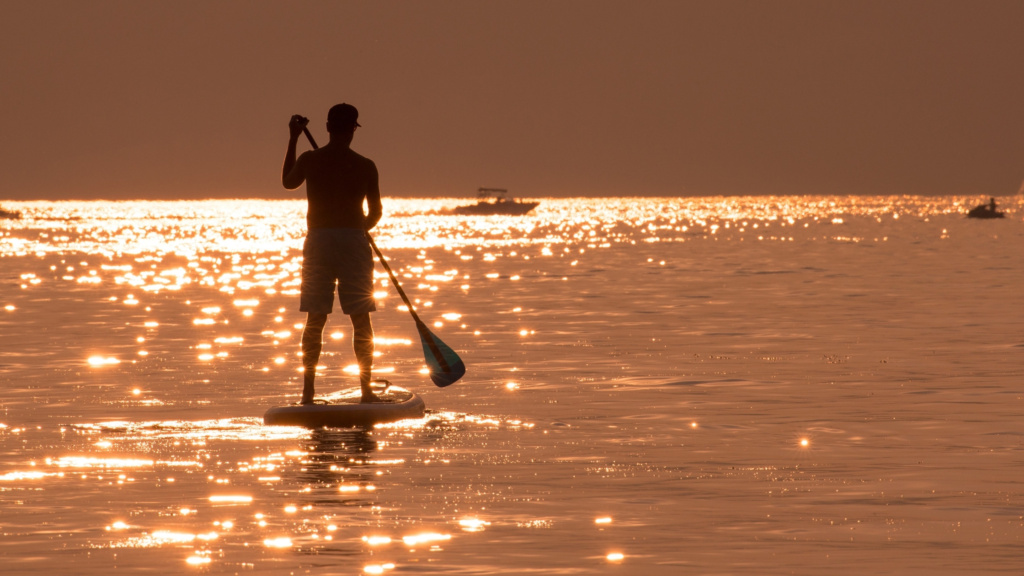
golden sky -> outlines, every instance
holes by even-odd
[[[361,125],[352,148],[377,161],[384,196],[473,196],[479,186],[507,187],[515,196],[785,194],[1015,194],[1024,175],[1024,2],[931,0],[573,1],[556,0],[379,2],[319,1],[41,1],[4,3],[0,27],[0,127],[0,199],[237,197],[301,197],[282,190],[279,180],[290,114],[305,114],[322,143],[327,108],[343,100],[359,107]]]

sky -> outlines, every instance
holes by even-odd
[[[279,185],[290,115],[303,114],[322,145],[329,106],[346,101],[361,111],[353,149],[377,162],[384,197],[474,197],[477,187],[503,187],[517,197],[842,194],[1015,195],[1024,176],[1024,1],[674,0],[264,1],[11,0],[4,2],[0,33],[0,199],[300,198]]]

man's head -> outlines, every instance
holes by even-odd
[[[358,112],[355,107],[346,103],[342,103],[334,106],[329,111],[327,121],[327,129],[329,133],[353,131],[355,128],[360,126],[357,121],[358,117]]]

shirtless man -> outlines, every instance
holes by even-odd
[[[357,108],[347,104],[340,104],[329,109],[327,125],[330,142],[320,149],[306,152],[296,159],[296,143],[309,121],[299,115],[293,116],[289,123],[290,138],[283,167],[282,183],[286,189],[293,190],[306,183],[307,205],[307,232],[303,252],[300,310],[308,313],[301,343],[304,371],[304,386],[300,404],[313,403],[316,370],[322,347],[322,335],[328,316],[333,310],[334,291],[336,286],[343,313],[349,315],[353,325],[353,346],[359,367],[362,402],[378,401],[370,386],[373,357],[373,331],[369,313],[376,310],[373,294],[373,256],[365,233],[378,223],[382,215],[377,169],[373,162],[350,149],[357,123]],[[369,213],[364,213],[364,201]]]

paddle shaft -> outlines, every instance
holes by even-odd
[[[449,372],[451,369],[444,355],[437,345],[432,334],[424,323],[418,316],[409,298],[405,293],[395,275],[371,236],[367,231],[366,236],[372,248],[378,257],[378,259],[387,272],[391,281],[405,304],[414,320],[422,342],[426,344],[444,372]]]
[[[366,231],[366,237],[371,247],[388,274],[390,279],[409,311],[416,324],[421,339],[428,347],[443,371],[447,372],[451,369],[443,354],[435,342],[433,336],[425,324],[416,313],[413,305],[401,286],[398,280],[370,234]],[[313,149],[319,148],[308,128],[303,126],[303,131]]]

